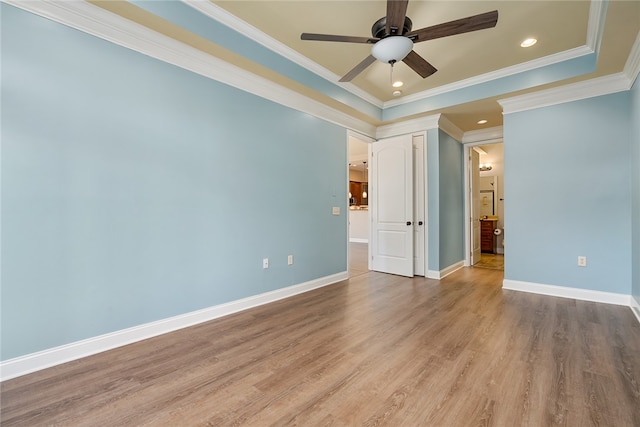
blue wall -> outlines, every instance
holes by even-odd
[[[346,90],[338,84],[328,81],[303,67],[283,57],[262,45],[250,37],[206,16],[183,2],[175,1],[161,1],[133,0],[131,3],[155,15],[159,16],[208,40],[233,51],[304,85],[328,96],[378,120],[382,117],[381,109]]]
[[[505,115],[504,124],[505,158],[505,279],[626,294],[631,293],[631,191],[630,96],[628,91],[534,110]],[[577,256],[587,256],[588,267],[577,267]]]
[[[331,124],[2,4],[2,288],[1,292],[2,360],[346,271],[347,232],[346,217],[330,215],[332,205],[346,212],[347,154],[345,130]],[[262,257],[270,257],[270,269],[262,270]],[[287,267],[287,254],[294,254],[296,264]]]
[[[464,186],[463,145],[443,131],[438,129],[432,129],[427,132],[428,216],[428,269],[434,271],[440,271],[457,263],[464,259]]]
[[[631,98],[631,107],[630,111],[631,121],[632,165],[632,248],[632,294],[640,304],[640,82],[637,78],[630,94]]]
[[[464,260],[464,185],[463,148],[462,144],[441,130],[439,130],[440,148],[440,168],[439,172],[440,180],[440,232],[441,236],[439,248],[440,254],[440,270],[449,267]]]

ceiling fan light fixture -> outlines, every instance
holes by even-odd
[[[409,53],[413,48],[413,41],[407,37],[401,36],[389,36],[375,43],[372,48],[371,54],[377,59],[384,63],[397,62],[402,61]]]

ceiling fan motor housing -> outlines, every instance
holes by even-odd
[[[372,27],[371,32],[373,37],[382,39],[391,35],[403,35],[411,31],[412,27],[412,22],[409,18],[405,16],[403,28],[402,32],[398,33],[397,32],[392,34],[386,34],[386,24],[387,18],[385,16],[374,23]]]
[[[498,10],[492,11],[455,20],[412,31],[412,21],[406,16],[407,4],[410,0],[387,0],[387,15],[374,23],[371,29],[373,38],[309,33],[301,33],[301,40],[310,40],[355,43],[374,44],[370,54],[339,80],[339,82],[349,82],[377,60],[392,64],[402,61],[424,79],[438,71],[436,68],[412,49],[414,43],[495,27],[498,19]],[[389,29],[386,28],[389,21]]]

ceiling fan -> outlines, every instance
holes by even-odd
[[[372,53],[340,79],[339,82],[349,82],[373,63],[376,59],[389,64],[393,67],[396,62],[401,61],[405,63],[423,78],[428,77],[438,70],[413,50],[413,44],[419,42],[495,27],[498,19],[498,11],[496,10],[412,31],[412,22],[406,15],[408,0],[387,0],[387,15],[373,24],[371,31],[373,37],[364,37],[307,33],[301,33],[301,40],[308,40],[373,44]]]

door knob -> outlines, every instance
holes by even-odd
[[[406,224],[408,226],[412,225],[412,222],[411,221],[407,221]]]
[[[418,224],[420,226],[424,225],[423,224],[423,221],[419,221]]]

